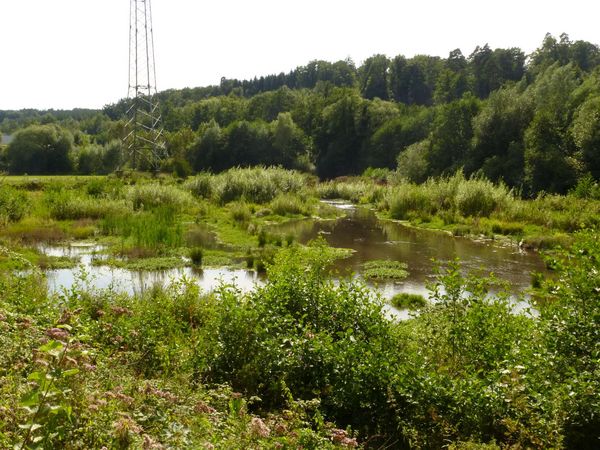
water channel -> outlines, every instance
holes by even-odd
[[[368,260],[383,259],[401,261],[408,264],[409,277],[401,282],[389,282],[372,285],[387,299],[400,292],[416,293],[427,296],[428,292],[426,286],[432,279],[436,262],[441,264],[458,257],[465,271],[481,271],[494,274],[499,278],[508,282],[514,293],[522,292],[530,286],[531,272],[545,272],[544,264],[538,254],[521,251],[516,245],[503,247],[485,242],[477,242],[466,238],[454,237],[443,233],[416,229],[397,222],[378,220],[372,211],[342,203],[335,205],[346,210],[347,216],[334,221],[299,220],[276,226],[276,231],[284,235],[293,234],[303,244],[321,235],[331,246],[354,249],[353,255],[336,263],[336,271],[342,276],[359,273],[362,264]],[[86,281],[83,286],[103,289],[107,288],[131,294],[141,293],[157,284],[165,285],[184,276],[194,280],[205,292],[213,289],[221,283],[234,284],[241,290],[246,292],[254,288],[257,283],[264,283],[264,278],[251,270],[221,268],[207,268],[199,270],[188,267],[164,271],[132,271],[93,264],[93,259],[102,258],[102,248],[92,244],[79,244],[66,247],[42,247],[43,252],[51,256],[66,256],[78,258],[81,264],[75,269],[50,270],[46,273],[50,291],[69,289],[76,282],[80,283],[84,272]]]

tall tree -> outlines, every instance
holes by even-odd
[[[430,137],[431,146],[428,153],[428,163],[433,175],[440,175],[453,172],[463,166],[471,145],[473,134],[472,122],[480,107],[480,102],[470,94],[461,99],[441,106],[437,111]]]
[[[473,127],[474,135],[472,148],[468,155],[465,167],[467,175],[479,170],[490,179],[496,181],[501,179],[511,186],[519,186],[523,183],[524,148],[523,143],[525,131],[533,118],[535,107],[532,97],[521,93],[516,87],[494,91],[473,121]]]
[[[379,98],[386,101],[389,97],[388,86],[388,72],[390,63],[387,57],[381,54],[377,54],[367,59],[359,69],[359,77],[360,89],[363,96],[368,99]]]

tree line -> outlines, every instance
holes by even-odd
[[[415,182],[464,170],[466,175],[484,176],[516,188],[528,196],[542,191],[565,193],[583,177],[600,179],[600,49],[586,41],[571,41],[565,33],[557,39],[548,34],[535,52],[527,57],[519,48],[493,49],[486,45],[477,48],[466,58],[458,48],[444,58],[420,55],[412,58],[373,55],[357,68],[351,60],[334,62],[314,61],[290,72],[247,80],[222,79],[219,86],[165,91],[158,94],[171,157],[163,169],[183,174],[201,171],[220,171],[235,166],[274,165],[316,172],[322,178],[359,174],[369,167],[388,168]],[[99,111],[45,112],[36,111],[0,112],[0,130],[14,135],[14,139],[2,153],[1,163],[10,173],[110,173],[120,164],[121,141],[126,131],[124,116],[129,102],[126,98]]]

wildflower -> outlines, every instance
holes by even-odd
[[[76,367],[79,365],[78,362],[78,361],[71,357],[67,356],[65,359],[65,365],[68,365]]]
[[[144,433],[143,438],[143,442],[142,446],[143,450],[159,450],[164,449],[164,446],[157,442],[148,435]]]
[[[199,401],[195,406],[194,408],[197,413],[204,414],[212,414],[216,413],[216,410],[208,405],[208,404],[202,401]]]
[[[270,430],[260,418],[253,418],[250,425],[252,434],[258,437],[265,438],[269,436],[270,434]]]
[[[46,331],[46,335],[52,339],[60,341],[65,341],[68,339],[69,335],[68,331],[63,329],[57,328],[52,328]]]
[[[117,421],[113,423],[113,426],[117,435],[121,439],[126,438],[129,433],[138,434],[142,433],[142,428],[133,421],[129,416],[125,415],[125,416],[121,418]]]
[[[32,326],[32,322],[31,319],[27,318],[22,318],[20,319],[19,320],[19,327],[25,329],[29,328]]]
[[[275,427],[275,429],[274,430],[277,435],[281,436],[286,434],[288,430],[286,425],[282,423],[278,423]]]
[[[133,314],[132,311],[127,308],[118,306],[111,306],[111,309],[112,313],[118,316],[126,315],[130,316]]]
[[[353,448],[359,446],[355,438],[350,438],[345,430],[337,429],[333,429],[331,432],[331,437],[333,442],[348,447]]]

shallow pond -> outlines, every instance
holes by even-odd
[[[453,237],[443,233],[416,229],[396,222],[378,220],[372,211],[346,204],[335,205],[346,210],[348,216],[334,221],[299,220],[276,226],[272,230],[283,235],[294,234],[299,242],[305,243],[321,235],[332,246],[354,249],[352,257],[337,262],[335,268],[341,276],[360,272],[361,265],[367,261],[377,259],[402,261],[408,264],[409,277],[401,282],[390,282],[374,284],[386,299],[400,292],[416,293],[427,296],[426,284],[431,281],[435,266],[434,260],[442,263],[459,257],[465,271],[482,270],[508,282],[514,293],[522,292],[530,286],[531,272],[545,272],[544,264],[538,254],[521,251],[516,245],[512,247],[500,247],[463,238]],[[246,291],[253,289],[256,283],[261,283],[265,280],[253,271],[239,269],[209,268],[201,270],[185,268],[162,271],[133,271],[92,265],[93,258],[103,258],[100,247],[93,245],[72,245],[68,247],[39,247],[43,252],[52,256],[66,256],[78,258],[81,263],[77,269],[51,270],[47,272],[49,289],[53,291],[68,289],[84,276],[89,287],[110,288],[132,294],[142,292],[157,284],[165,285],[184,276],[193,279],[205,290],[212,290],[221,283],[236,284],[239,289]],[[408,313],[402,312],[400,317],[407,317]]]
[[[496,277],[507,282],[512,292],[516,294],[530,287],[532,272],[546,272],[545,266],[538,253],[522,251],[517,245],[505,246],[493,245],[489,242],[479,242],[466,238],[451,236],[442,232],[417,229],[397,222],[378,220],[373,211],[362,208],[353,208],[347,204],[341,204],[347,211],[347,216],[335,221],[318,222],[307,220],[291,222],[277,227],[280,233],[297,235],[299,242],[305,243],[321,235],[332,247],[350,248],[356,251],[351,257],[337,262],[336,267],[342,274],[359,272],[362,264],[370,260],[393,260],[408,263],[409,276],[401,283],[378,283],[385,297],[390,297],[396,293],[405,292],[427,295],[426,284],[432,280],[435,266],[459,258],[465,272],[481,271],[485,274],[493,273]]]
[[[119,292],[126,292],[130,294],[138,294],[157,285],[165,286],[184,277],[192,279],[204,290],[212,290],[221,283],[234,284],[242,291],[248,291],[254,288],[256,282],[260,282],[259,276],[253,271],[222,268],[214,268],[198,269],[187,267],[175,269],[158,271],[136,271],[93,264],[94,260],[106,258],[102,253],[103,247],[91,244],[78,244],[67,246],[42,246],[38,247],[41,251],[49,256],[66,256],[79,259],[79,266],[74,269],[46,270],[47,281],[50,291],[55,292],[70,288],[77,283],[89,287],[101,289],[110,288]]]

